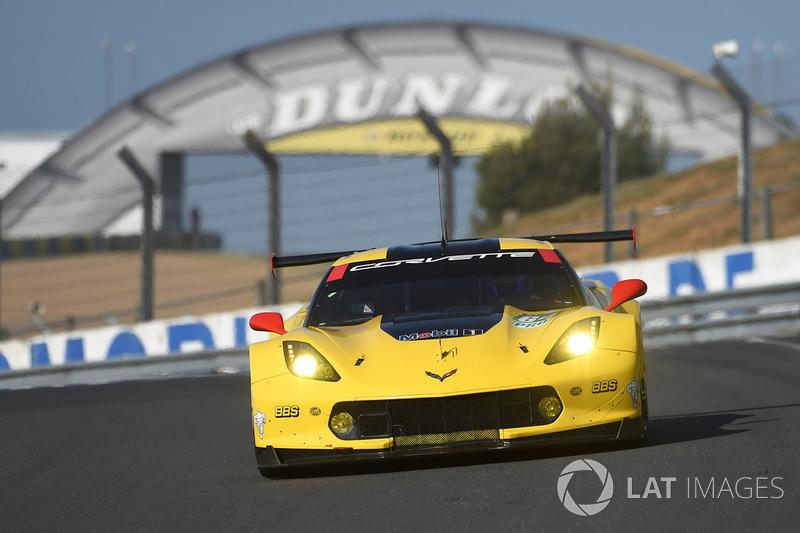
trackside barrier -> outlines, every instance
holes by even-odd
[[[259,340],[258,332],[247,331],[246,321],[253,313],[264,309],[253,309],[196,319],[182,319],[176,322],[153,322],[130,327],[122,326],[91,331],[52,335],[27,341],[8,341],[0,344],[0,389],[105,382],[126,379],[152,378],[174,373],[248,371],[247,344]],[[725,339],[735,339],[771,335],[790,335],[800,333],[800,282],[793,281],[789,283],[697,293],[689,296],[674,296],[664,299],[642,299],[641,304],[645,344],[647,348]],[[300,304],[292,304],[280,310],[288,317]],[[656,295],[664,294],[664,288],[653,282]],[[729,267],[738,265],[727,254],[725,262]],[[729,280],[736,278],[729,268],[726,275]],[[742,252],[735,252],[732,257],[741,258]],[[617,267],[624,276],[623,267]],[[694,268],[695,275],[702,270]],[[753,265],[760,263],[754,258]]]
[[[230,349],[199,352],[187,354],[179,354],[142,358],[131,358],[85,363],[74,363],[0,373],[0,389],[13,389],[55,386],[98,384],[127,380],[157,379],[168,376],[212,373],[221,374],[249,372],[248,349]]]
[[[699,294],[641,302],[645,348],[653,348],[716,340],[745,338],[768,335],[800,334],[800,282],[786,284]],[[95,384],[130,379],[154,379],[169,375],[199,373],[228,373],[249,371],[248,351],[245,347],[146,357],[129,357],[117,359],[36,367],[8,372],[0,372],[0,389],[9,389],[80,384]]]
[[[716,340],[737,339],[769,335],[788,335],[800,333],[800,282],[706,293],[641,302],[641,309],[645,347],[669,346]]]
[[[129,326],[123,325],[44,335],[24,340],[12,340],[0,342],[0,389],[97,383],[127,379],[145,379],[167,374],[182,374],[194,372],[233,372],[249,370],[247,354],[249,344],[271,337],[268,333],[249,330],[247,320],[258,311],[278,311],[288,318],[301,306],[296,303],[266,308],[256,308],[196,317],[182,317],[170,320],[158,320]]]

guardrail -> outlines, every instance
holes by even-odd
[[[706,293],[642,302],[641,306],[645,344],[646,348],[670,346],[716,340],[800,333],[800,282],[780,285]],[[153,379],[174,374],[246,372],[249,364],[247,349],[211,350],[184,354],[117,359],[98,362],[76,363],[5,372],[0,372],[0,389],[5,389],[102,383],[130,379]]]
[[[0,372],[0,390],[81,384],[96,384],[127,380],[155,379],[180,374],[205,373],[226,373],[249,372],[248,349],[228,349],[226,350],[212,350],[183,354],[143,357],[135,357],[94,362],[75,363],[4,372]]]
[[[670,346],[716,340],[735,339],[771,335],[794,334],[800,332],[800,283],[786,284],[698,294],[653,301],[645,301],[641,303],[644,339],[646,347]]]

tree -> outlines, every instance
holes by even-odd
[[[478,206],[484,216],[473,214],[473,226],[476,231],[482,231],[501,222],[504,213],[509,210],[525,213],[533,212],[566,202],[579,195],[598,192],[600,188],[602,126],[595,116],[575,97],[566,97],[544,106],[537,117],[530,136],[518,144],[501,145],[487,153],[477,162],[478,182],[476,194]],[[652,132],[652,120],[646,112],[641,91],[637,90],[624,123],[617,131],[617,145],[618,179],[622,181],[650,175],[664,169],[668,147],[665,141],[654,142]],[[610,83],[599,83],[592,88],[593,97],[609,110],[613,100]]]
[[[640,90],[636,90],[632,104],[626,120],[622,127],[617,130],[618,165],[617,174],[619,181],[625,181],[650,175],[663,171],[669,149],[669,144],[665,138],[658,140],[654,139],[652,132],[652,120],[645,108],[642,94]]]

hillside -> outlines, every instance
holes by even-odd
[[[77,328],[95,327],[117,322],[128,325],[135,321],[140,291],[140,255],[134,252],[13,260],[2,263],[0,294],[1,326],[14,338],[25,338],[40,331],[32,320],[29,305],[35,301],[47,308],[41,318],[54,331],[65,330],[68,317],[73,317]],[[638,211],[639,258],[692,251],[738,243],[739,208],[736,200],[716,201],[737,194],[737,157],[732,157],[676,174],[657,176],[621,185],[617,193],[618,228],[626,227],[627,212]],[[267,275],[266,259],[260,257],[234,256],[204,252],[163,252],[155,256],[155,315],[157,319],[229,311],[256,306],[257,283]],[[754,162],[754,190],[768,186],[784,190],[772,196],[773,238],[800,235],[800,139],[757,151]],[[562,206],[531,215],[524,215],[496,230],[493,235],[511,236],[600,230],[601,204],[599,194],[577,198]],[[284,302],[307,300],[326,265],[280,271]],[[602,263],[603,246],[595,244],[565,244],[559,246],[576,266]],[[670,210],[659,207],[685,205],[694,202],[708,202],[710,206],[660,214]],[[760,205],[756,196],[754,238],[760,240],[762,223]],[[618,243],[616,250],[618,259],[626,259],[627,243]]]
[[[681,173],[661,175],[621,184],[617,190],[617,229],[628,227],[628,215],[632,210],[637,213],[638,258],[689,252],[739,243],[739,205],[736,199],[738,157],[732,157],[695,167]],[[800,234],[800,140],[794,140],[756,151],[754,155],[754,221],[753,236],[756,241],[761,239],[763,224],[759,191],[768,185],[774,191],[771,199],[773,239]],[[602,207],[600,194],[581,196],[563,205],[533,214],[507,217],[505,224],[487,234],[513,236],[602,230]],[[563,244],[559,246],[576,266],[603,263],[603,246],[595,244]],[[628,247],[627,243],[617,243],[615,250],[618,261],[627,258]],[[677,209],[687,204],[710,204],[704,207]]]

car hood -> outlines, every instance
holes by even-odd
[[[369,394],[371,387],[381,384],[383,389],[401,396],[429,394],[433,391],[450,392],[520,386],[547,380],[547,375],[560,365],[544,365],[543,360],[566,328],[578,320],[597,314],[599,310],[591,308],[576,308],[538,312],[527,312],[506,306],[505,312],[479,317],[458,317],[430,320],[411,320],[400,323],[381,323],[381,316],[360,325],[332,328],[310,328],[306,330],[307,338],[330,362],[345,381],[349,382],[355,395]]]

